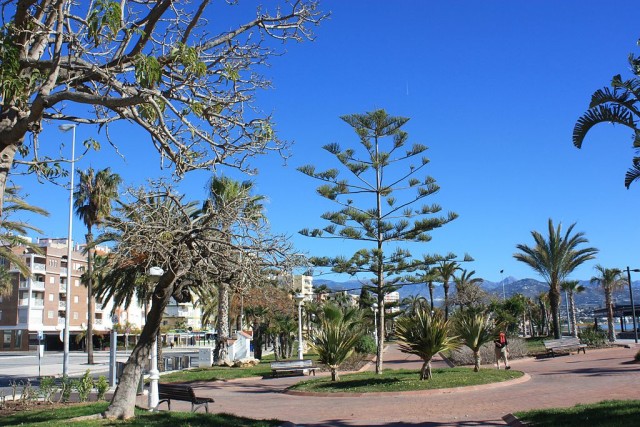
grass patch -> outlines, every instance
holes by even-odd
[[[640,400],[613,400],[590,404],[580,404],[570,408],[557,408],[514,413],[519,419],[534,426],[546,426],[581,427],[587,425],[590,427],[624,427],[634,425],[640,425]]]
[[[482,369],[476,373],[470,368],[456,368],[434,369],[432,380],[419,381],[419,372],[415,370],[384,370],[382,376],[369,372],[341,375],[339,382],[332,382],[329,377],[304,381],[292,386],[291,390],[329,393],[336,392],[364,393],[371,392],[390,392],[424,390],[448,388],[477,385],[500,382],[520,377],[524,374],[519,371],[510,370]]]
[[[257,420],[225,414],[214,414],[164,411],[151,413],[145,410],[136,410],[136,418],[126,421],[92,420],[69,422],[70,418],[101,413],[108,407],[107,401],[89,404],[72,404],[66,407],[58,408],[52,408],[24,411],[2,418],[1,425],[6,426],[68,427],[129,426],[135,427],[154,426],[162,426],[166,427],[185,426],[195,427],[202,426],[235,427],[273,427],[281,425],[283,421],[275,420]]]
[[[548,337],[530,337],[525,339],[525,343],[526,349],[528,355],[536,355],[542,353],[546,353],[546,348],[544,347],[543,340],[550,338]]]
[[[272,354],[263,357],[258,365],[245,368],[216,366],[205,368],[197,368],[173,372],[165,375],[162,375],[160,381],[164,383],[187,383],[205,381],[227,380],[241,378],[271,376],[272,372],[269,364],[275,360],[274,356]],[[318,354],[305,354],[305,359],[317,360]]]

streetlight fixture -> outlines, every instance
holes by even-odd
[[[374,313],[374,339],[376,344],[376,348],[378,345],[378,329],[377,325],[378,309],[378,304],[374,302],[372,305],[372,309]]]
[[[503,274],[504,270],[500,270],[502,286],[503,294],[503,301],[507,300],[506,299],[505,286],[504,280],[504,276]]]
[[[68,376],[69,366],[70,317],[72,268],[73,264],[72,259],[72,229],[73,207],[74,173],[74,169],[76,126],[75,124],[64,124],[59,126],[59,129],[64,132],[72,131],[72,149],[70,173],[70,189],[69,202],[67,256],[67,272],[66,295],[65,317],[63,337],[64,346],[63,355],[63,376]]]
[[[631,269],[627,265],[627,270],[629,290],[630,296],[630,301],[632,308],[633,325],[634,331],[634,338],[636,345],[638,342],[638,336],[636,316],[635,309],[632,285],[630,272],[640,272],[640,269]]]
[[[302,330],[302,307],[305,296],[301,293],[296,293],[294,299],[298,306],[298,356],[299,360],[303,360],[303,353]]]
[[[159,402],[158,382],[159,378],[159,372],[157,364],[157,334],[155,334],[149,357],[150,357],[150,368],[149,377],[150,383],[149,387],[148,404],[149,410],[152,411],[156,410]],[[150,267],[147,273],[147,276],[152,283],[157,283],[162,275],[164,274],[164,270],[159,267]]]

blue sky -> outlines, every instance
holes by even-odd
[[[597,262],[607,267],[640,268],[638,215],[640,183],[628,190],[622,184],[633,153],[629,130],[604,124],[591,131],[581,151],[573,147],[570,136],[576,119],[586,110],[592,93],[610,82],[612,76],[619,73],[629,76],[627,58],[631,52],[639,53],[636,42],[640,36],[635,20],[623,18],[637,9],[635,1],[562,1],[513,2],[338,0],[321,2],[333,15],[316,29],[315,42],[285,45],[286,54],[273,59],[264,74],[273,81],[274,88],[258,95],[258,106],[274,116],[280,137],[296,142],[286,166],[275,155],[257,160],[261,172],[255,178],[258,193],[268,197],[267,212],[274,232],[289,234],[300,251],[315,255],[349,255],[362,245],[300,237],[297,230],[325,226],[320,214],[334,207],[315,194],[318,183],[296,171],[297,166],[312,162],[322,169],[338,166],[321,147],[335,141],[345,147],[356,143],[353,131],[338,116],[384,108],[391,114],[412,118],[405,127],[412,141],[426,144],[431,162],[426,172],[436,179],[442,190],[429,200],[461,215],[456,221],[432,233],[431,243],[408,246],[414,254],[455,252],[472,254],[476,261],[468,265],[478,276],[494,282],[508,276],[538,278],[532,270],[513,259],[516,243],[532,244],[531,230],[545,231],[548,217],[585,233],[591,245],[601,249],[597,260],[578,268],[572,278],[589,279]],[[112,128],[127,161],[121,160],[105,142],[102,152],[91,153],[77,164],[78,168],[111,166],[129,184],[142,184],[146,178],[161,175],[158,158],[146,136],[128,124]],[[68,191],[50,184],[37,184],[32,177],[17,177],[13,179],[27,189],[30,201],[51,211],[49,219],[31,219],[50,236],[67,236]],[[190,199],[202,200],[208,173],[191,173],[179,186]],[[40,135],[40,142],[65,143],[68,151],[71,135],[60,133],[53,123]],[[77,141],[91,137],[104,141],[91,127],[78,127]],[[74,240],[84,240],[84,225],[74,220]],[[248,11],[254,2],[242,2]]]

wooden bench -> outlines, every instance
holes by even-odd
[[[171,410],[171,400],[177,400],[191,402],[192,405],[191,412],[195,412],[199,406],[204,405],[207,413],[209,412],[208,408],[208,404],[214,402],[213,398],[195,396],[194,390],[191,386],[180,384],[167,384],[159,383],[158,385],[159,399],[158,406],[163,402],[168,402],[168,409]]]
[[[287,360],[283,361],[279,361],[271,362],[271,368],[273,376],[276,377],[280,373],[300,373],[304,376],[305,371],[309,371],[310,375],[312,372],[315,377],[315,371],[318,367],[314,364],[312,360]]]
[[[563,350],[577,349],[578,354],[581,349],[585,355],[587,345],[580,343],[579,338],[575,337],[566,337],[568,338],[555,339],[543,340],[543,343],[548,353],[555,357],[556,351]]]

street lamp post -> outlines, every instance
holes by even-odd
[[[372,309],[374,313],[374,339],[376,344],[376,348],[378,345],[378,329],[377,324],[378,310],[378,306],[377,302],[372,304]]]
[[[159,402],[158,382],[159,378],[159,372],[157,364],[157,333],[155,335],[150,353],[150,368],[149,377],[150,383],[149,387],[148,404],[149,410],[152,411],[156,410]],[[163,269],[159,267],[151,267],[147,273],[148,278],[153,282],[158,282],[164,273]]]
[[[110,348],[109,371],[109,384],[111,388],[116,388],[117,354],[117,332],[116,325],[119,321],[118,315],[114,314],[111,319],[112,323],[112,328],[110,340]]]
[[[503,274],[504,270],[500,270],[502,286],[503,294],[503,301],[507,300],[506,299],[505,286],[504,280],[504,276]]]
[[[634,338],[636,345],[638,342],[638,336],[637,325],[634,301],[631,278],[630,272],[632,271],[636,272],[640,272],[640,269],[631,269],[628,265],[627,267],[628,281],[630,297],[630,301],[632,308],[633,325],[634,333]]]
[[[66,305],[65,308],[65,317],[63,337],[64,346],[63,353],[63,376],[68,376],[69,366],[69,361],[70,319],[72,267],[72,229],[73,207],[74,173],[74,169],[76,125],[72,124],[59,125],[59,129],[64,132],[72,131],[72,153],[71,158],[69,208],[68,222],[67,261]]]
[[[298,292],[294,297],[294,298],[298,306],[298,356],[299,360],[303,360],[303,351],[302,330],[302,307],[304,299],[304,294]]]

